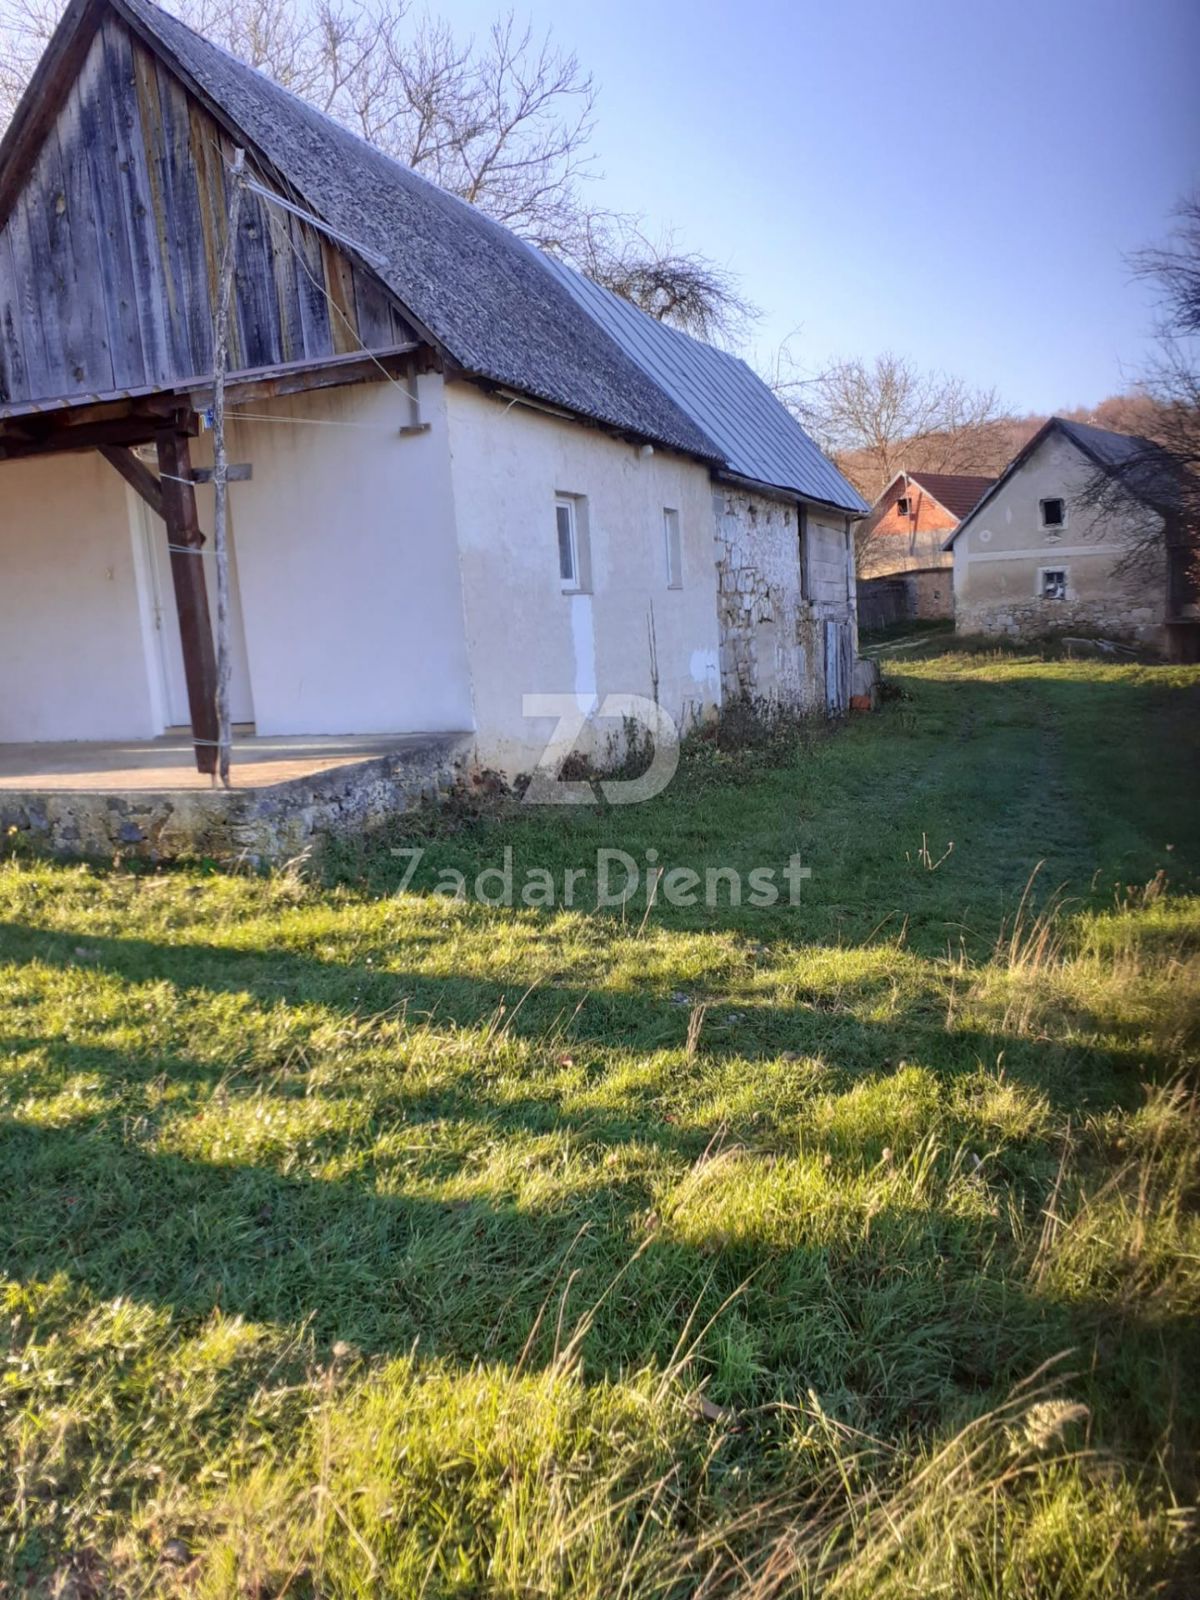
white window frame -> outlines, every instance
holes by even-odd
[[[1042,601],[1060,602],[1055,598],[1045,593],[1045,582],[1048,575],[1052,573],[1061,573],[1063,586],[1062,601],[1068,600],[1070,596],[1070,588],[1069,567],[1064,564],[1059,565],[1040,567],[1038,571],[1037,588],[1037,598]]]
[[[1068,526],[1068,505],[1065,495],[1043,497],[1039,499],[1039,520],[1041,531],[1045,533],[1050,541],[1059,538]],[[1050,499],[1058,501],[1062,509],[1062,520],[1057,523],[1047,523],[1045,516],[1045,506]]]
[[[555,498],[555,527],[560,586],[564,593],[579,592],[583,586],[582,579],[580,541],[578,524],[577,497],[558,493]],[[563,574],[561,534],[559,511],[565,511],[568,520],[569,550],[572,571],[569,576]]]
[[[672,590],[679,590],[684,587],[682,534],[679,510],[665,506],[663,513],[664,547],[667,587]]]

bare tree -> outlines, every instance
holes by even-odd
[[[5,1],[0,6],[0,133],[7,126],[32,70],[55,26],[63,9],[63,0],[24,0],[18,5]]]
[[[1117,460],[1094,472],[1078,499],[1095,513],[1095,525],[1103,535],[1114,529],[1125,544],[1119,571],[1159,571],[1166,560],[1172,610],[1200,600],[1200,195],[1198,191],[1178,206],[1173,234],[1165,245],[1140,252],[1133,259],[1135,274],[1155,287],[1158,302],[1157,347],[1133,396],[1123,397],[1121,411],[1108,425],[1130,432],[1129,448]]]
[[[734,276],[706,257],[679,249],[669,234],[654,243],[634,218],[615,213],[593,212],[584,214],[564,237],[543,246],[579,268],[585,275],[657,318],[707,340],[735,340],[758,313],[740,294]]]
[[[804,397],[810,427],[865,498],[873,501],[897,472],[907,467],[946,472],[976,472],[980,437],[1003,416],[994,390],[973,388],[959,378],[922,370],[906,358],[887,351],[870,363],[856,359],[837,362],[809,384]]]
[[[705,337],[732,330],[749,311],[728,274],[701,256],[649,244],[636,218],[593,207],[586,194],[596,98],[596,84],[575,57],[506,14],[495,22],[484,39],[458,38],[444,21],[411,13],[408,0],[316,0],[308,7],[286,0],[174,0],[169,8],[198,31],[311,102],[373,144],[659,318]],[[2,132],[64,7],[65,0],[0,0],[0,128]]]
[[[1183,199],[1176,209],[1176,225],[1168,244],[1142,251],[1133,259],[1137,275],[1157,286],[1160,312],[1159,336],[1175,343],[1200,337],[1200,190]]]

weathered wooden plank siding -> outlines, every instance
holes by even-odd
[[[124,28],[106,22],[99,39],[103,84],[97,83],[94,90],[110,98],[115,145],[88,158],[100,164],[115,166],[120,176],[120,202],[131,251],[130,295],[136,312],[145,358],[144,383],[164,383],[170,373],[167,291],[156,272],[159,262],[154,248],[153,207],[146,151],[134,95],[133,42]],[[87,72],[97,48],[93,47],[80,80],[81,89],[88,92]]]
[[[313,229],[294,217],[288,217],[290,237],[299,269],[297,280],[302,347],[332,348],[331,306],[324,290],[323,261],[320,236]]]
[[[13,276],[10,293],[6,294],[3,313],[14,317],[23,346],[28,386],[33,395],[51,393],[56,379],[47,343],[48,324],[53,316],[53,307],[49,306],[45,317],[40,306],[34,255],[34,242],[30,230],[28,196],[24,193],[16,200],[7,229],[13,260]]]
[[[90,211],[100,264],[100,281],[110,286],[108,292],[99,295],[112,359],[114,386],[120,388],[138,385],[147,369],[141,324],[133,292],[133,258],[129,220],[123,200],[123,175],[116,160],[90,159],[75,166],[86,173],[91,187]],[[87,151],[117,151],[118,143],[111,99],[106,90],[106,64],[102,45],[88,57],[83,77],[72,86],[67,104],[78,118],[80,146]]]
[[[26,392],[30,386],[24,355],[22,325],[12,302],[0,305],[0,394],[8,392]],[[7,234],[0,232],[0,283],[7,281],[15,285],[16,273],[11,241]]]
[[[167,387],[209,374],[212,364],[212,309],[227,223],[226,166],[233,158],[233,142],[172,74],[111,15],[104,22],[9,215],[0,222],[0,403],[58,399],[153,386]],[[390,347],[412,336],[399,309],[376,279],[308,225],[250,194],[243,207],[236,256],[236,302],[231,349],[233,372]]]

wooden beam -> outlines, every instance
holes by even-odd
[[[253,477],[253,469],[252,464],[240,463],[227,466],[227,482],[242,482],[251,481]],[[213,481],[214,468],[195,468],[192,473],[192,481],[198,484],[206,484]]]
[[[165,520],[166,514],[163,499],[161,482],[128,446],[100,445],[99,452],[135,490],[160,519]]]
[[[153,442],[164,427],[163,417],[134,416],[88,423],[73,427],[36,427],[33,418],[22,418],[20,436],[10,433],[4,424],[0,424],[0,460],[87,450],[97,450],[106,445],[128,446]],[[197,431],[194,419],[187,422],[175,417],[171,424],[172,430],[183,436]]]
[[[69,395],[0,405],[0,431],[11,427],[71,425],[129,415],[154,416],[159,427],[180,413],[193,409],[207,409],[212,403],[212,377],[197,375],[174,382],[167,388],[143,386],[102,394]],[[227,387],[229,398],[243,400],[345,384],[403,374],[413,365],[420,371],[437,370],[438,362],[433,351],[409,342],[366,354],[358,350],[348,355],[303,360],[234,372]]]
[[[172,430],[160,433],[157,442],[160,482],[180,634],[197,768],[210,776],[216,773],[218,731],[216,709],[217,666],[202,554],[205,539],[199,528],[187,435]]]
[[[313,390],[378,381],[404,373],[412,363],[417,346],[410,344],[390,350],[366,354],[359,352],[331,358],[319,363],[308,362],[290,363],[278,367],[231,373],[227,386],[227,398],[230,404],[302,393]],[[212,385],[207,383],[188,390],[190,404],[199,412],[212,406]]]
[[[78,396],[0,406],[0,430],[8,431],[14,428],[64,428],[97,421],[111,421],[134,416],[155,417],[160,427],[189,410],[186,400],[171,391],[147,390],[143,392],[132,391],[106,395]]]

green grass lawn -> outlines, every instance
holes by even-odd
[[[888,666],[903,695],[840,733],[800,739],[770,759],[700,746],[664,797],[638,808],[511,809],[464,827],[452,813],[273,877],[8,862],[0,866],[0,1347],[0,1595],[655,1597],[1188,1595],[1200,1584],[1193,1516],[1200,1420],[1200,1161],[1195,1092],[1200,1045],[1200,670],[909,652]],[[518,886],[532,869],[591,868],[600,847],[670,866],[778,869],[798,854],[811,872],[797,904],[594,907],[586,880],[573,908],[493,908],[431,894],[443,873],[499,867],[509,846]],[[403,896],[404,848],[427,848]]]

